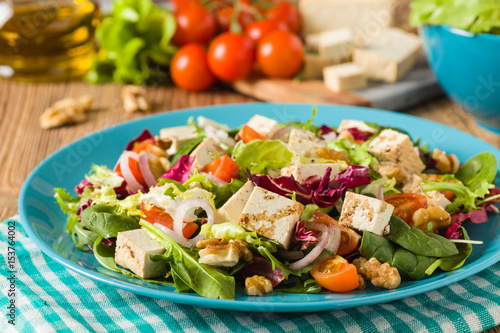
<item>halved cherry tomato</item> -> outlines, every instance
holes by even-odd
[[[170,214],[169,214],[164,210],[156,206],[153,206],[149,209],[147,209],[145,203],[141,201],[141,210],[145,215],[143,219],[152,224],[158,223],[168,228],[173,230],[173,219]],[[194,222],[188,222],[184,224],[183,231],[183,237],[187,238],[191,237],[198,229],[198,225]]]
[[[361,237],[357,232],[349,228],[340,225],[338,221],[328,215],[318,210],[312,215],[311,222],[324,224],[329,225],[335,225],[339,227],[341,232],[341,239],[339,247],[336,254],[343,256],[350,254],[357,250],[360,243]]]
[[[239,168],[236,162],[227,155],[223,155],[210,163],[203,169],[204,172],[209,173],[218,178],[226,182],[231,182],[232,179],[238,177]]]
[[[264,136],[257,132],[249,126],[248,125],[244,125],[241,131],[240,136],[244,143],[247,144],[252,141],[257,140],[267,140]]]
[[[141,184],[145,186],[147,186],[145,182],[141,172],[139,168],[138,161],[130,157],[129,158],[129,167],[131,171],[131,172],[137,181]],[[115,171],[120,177],[124,177],[121,171],[120,163],[115,167]]]
[[[356,267],[352,264],[349,264],[345,259],[340,256],[335,256],[331,258],[327,257],[320,260],[311,271],[311,274],[318,284],[327,289],[334,292],[347,292],[357,288],[359,285]]]
[[[133,147],[132,151],[138,154],[142,152],[142,151],[146,151],[148,145],[152,145],[153,143],[153,139],[147,139],[138,143]]]
[[[424,194],[406,193],[397,193],[385,197],[384,201],[394,206],[394,210],[393,215],[397,216],[403,220],[408,224],[412,224],[412,219],[414,212],[421,208],[427,208],[427,198]]]

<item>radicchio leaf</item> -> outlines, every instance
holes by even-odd
[[[75,186],[74,190],[76,194],[80,196],[83,192],[86,186],[87,187],[93,188],[94,187],[90,182],[85,179],[84,179],[76,186]]]
[[[155,140],[153,134],[147,129],[145,129],[139,136],[135,138],[128,142],[125,148],[125,150],[129,151],[133,149],[136,143],[139,143],[143,141],[148,139],[152,139],[154,144],[155,142]]]
[[[277,267],[273,270],[272,268],[272,264],[265,259],[261,256],[254,254],[253,260],[252,264],[246,266],[240,271],[241,275],[245,278],[250,277],[257,275],[263,276],[270,280],[273,286],[273,287],[277,286],[280,282],[284,280],[284,276],[282,270]]]
[[[460,222],[460,223],[468,219],[472,222],[477,224],[487,222],[488,220],[487,211],[486,213],[486,209],[484,206],[479,209],[472,210],[466,213],[461,213],[454,215],[451,216],[451,219],[452,223]]]
[[[177,182],[182,183],[186,182],[189,178],[190,174],[190,170],[195,158],[188,155],[182,155],[174,166],[169,170],[164,173],[160,178],[165,178],[177,181]]]
[[[310,244],[317,243],[318,241],[318,236],[311,230],[307,230],[305,226],[305,222],[304,221],[300,221],[300,222],[296,224],[296,228],[294,236],[294,240],[301,243],[301,250],[303,250],[307,249]]]
[[[348,130],[353,136],[355,140],[359,140],[366,141],[373,133],[369,131],[362,131],[355,127],[351,127],[353,128],[349,128]]]
[[[335,131],[329,127],[325,125],[323,125],[318,129],[321,131],[321,135],[325,135]]]
[[[459,239],[461,236],[461,232],[457,229],[461,226],[462,222],[461,221],[452,224],[447,228],[444,236],[448,239]]]

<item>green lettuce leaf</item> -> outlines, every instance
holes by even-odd
[[[60,206],[61,210],[68,215],[66,229],[69,234],[74,226],[79,220],[80,218],[77,213],[81,199],[78,196],[74,197],[63,188],[54,188],[54,198],[56,199],[56,203]]]
[[[327,148],[332,149],[338,151],[346,152],[351,165],[373,166],[377,161],[372,155],[368,153],[368,144],[360,145],[349,140],[345,139],[340,139],[329,142]]]
[[[239,178],[246,179],[247,177],[247,168],[252,174],[256,173],[267,174],[269,169],[279,169],[291,165],[294,155],[288,148],[284,142],[277,140],[254,140],[248,144],[244,144],[243,141],[239,141],[234,148],[233,153],[233,158],[239,166],[241,177]]]

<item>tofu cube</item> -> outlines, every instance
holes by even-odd
[[[313,52],[318,50],[319,42],[320,38],[320,34],[319,33],[316,33],[312,34],[308,34],[304,37],[306,46],[309,51],[313,51]]]
[[[353,120],[343,119],[337,129],[337,131],[340,133],[346,130],[348,130],[352,128],[356,128],[361,131],[373,133],[375,133],[375,129],[372,127],[366,124],[365,122],[357,120]]]
[[[115,260],[117,264],[132,271],[134,273],[142,278],[146,279],[160,277],[164,276],[167,271],[167,264],[163,261],[153,262],[148,255],[153,254],[162,254],[165,252],[165,248],[152,238],[145,229],[136,229],[118,233],[116,244]]]
[[[292,165],[281,169],[281,176],[293,176],[297,182],[302,183],[310,177],[313,176],[318,176],[323,177],[325,174],[327,169],[330,168],[332,169],[330,177],[330,180],[333,180],[340,170],[338,164],[330,163],[324,163],[320,164],[306,164]]]
[[[273,134],[277,132],[280,128],[279,123],[275,120],[256,114],[248,121],[246,125],[247,125],[260,134],[267,138],[271,138]]]
[[[346,192],[345,200],[342,206],[341,215],[339,221],[340,224],[347,227],[358,230],[365,230],[381,236],[390,232],[390,227],[388,224],[395,207],[381,200],[351,192]]]
[[[254,188],[255,187],[251,181],[247,181],[223,206],[219,209],[215,215],[215,222],[213,223],[235,222],[238,220]]]
[[[394,163],[410,174],[417,174],[423,171],[425,167],[413,145],[412,141],[408,135],[389,129],[384,129],[378,136],[373,139],[368,148],[368,152],[377,156],[378,159],[382,161],[389,161]]]
[[[333,60],[339,62],[346,59],[350,59],[354,48],[354,39],[353,34],[351,29],[347,28],[337,29],[329,30],[321,32],[319,37],[318,44],[318,50],[320,55],[325,58]]]
[[[303,71],[302,70],[303,79],[307,79],[322,78],[323,76],[323,69],[328,66],[336,64],[336,61],[322,57],[321,55],[315,54],[306,53],[305,56]]]
[[[196,157],[194,161],[191,168],[193,170],[201,170],[208,164],[226,153],[217,143],[212,137],[208,137],[200,143],[193,151],[190,156]]]
[[[291,130],[288,144],[290,150],[301,156],[310,158],[314,158],[319,157],[316,152],[316,148],[326,147],[327,144],[325,140],[318,137],[311,131],[295,128]]]
[[[338,92],[366,87],[367,81],[362,69],[355,64],[351,63],[345,63],[326,67],[323,69],[323,73],[324,83],[326,87],[335,92]]]
[[[404,31],[396,28],[391,28],[386,30],[363,47],[354,50],[353,55],[353,62],[359,66],[364,72],[368,79],[379,80],[392,83],[397,81],[408,73],[414,66],[419,56],[421,45],[420,38],[416,35]]]
[[[438,206],[444,209],[452,202],[446,198],[445,195],[438,191],[432,191],[424,192],[421,186],[422,182],[422,178],[415,174],[410,177],[407,183],[403,187],[403,192],[408,193],[425,194],[427,197],[427,206]]]
[[[160,138],[173,141],[171,147],[167,150],[167,154],[172,155],[176,153],[183,145],[192,140],[198,137],[196,130],[193,126],[189,126],[181,126],[166,128],[160,130]]]
[[[275,241],[282,245],[286,249],[290,248],[289,247],[295,231],[295,227],[301,216],[304,207],[302,204],[259,187],[255,187],[237,223],[245,228],[255,232],[262,236],[266,237]]]

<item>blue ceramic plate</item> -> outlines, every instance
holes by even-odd
[[[312,105],[282,104],[236,104],[201,108],[158,114],[118,125],[82,138],[59,150],[43,161],[28,177],[20,193],[19,210],[22,222],[29,236],[43,252],[69,269],[90,278],[115,287],[148,296],[191,305],[233,310],[277,312],[299,312],[329,310],[361,306],[401,299],[448,285],[472,275],[490,266],[500,260],[500,216],[491,217],[489,223],[474,225],[470,223],[466,226],[471,239],[482,240],[484,245],[474,245],[472,254],[463,267],[451,272],[437,272],[424,280],[404,282],[395,290],[383,290],[370,286],[364,290],[341,294],[324,293],[318,294],[286,294],[276,293],[263,297],[247,297],[243,288],[237,287],[235,301],[207,299],[194,294],[179,293],[171,286],[158,286],[103,269],[96,261],[93,255],[76,250],[70,236],[65,233],[66,216],[62,213],[53,198],[53,187],[72,189],[90,169],[92,163],[113,166],[129,139],[139,134],[144,128],[148,128],[154,133],[158,133],[161,128],[186,124],[188,117],[202,115],[233,127],[241,125],[256,113],[284,122],[295,120],[308,120],[311,115]],[[343,119],[358,119],[401,128],[409,132],[414,138],[420,137],[432,148],[437,147],[449,153],[455,153],[461,161],[482,151],[492,152],[500,162],[500,150],[470,135],[437,123],[403,114],[358,107],[319,105],[315,123],[336,126]]]

